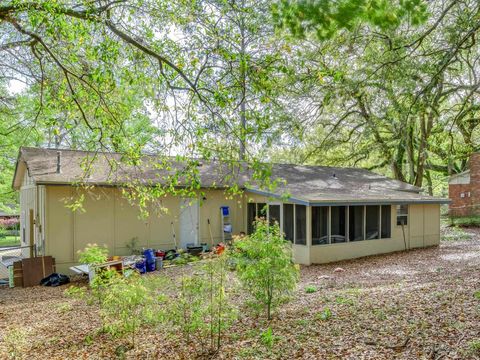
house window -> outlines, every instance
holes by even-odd
[[[396,220],[397,225],[407,225],[408,223],[408,205],[397,205],[396,210],[397,222]]]
[[[382,205],[381,208],[381,238],[391,238],[391,206],[389,205]]]
[[[293,242],[294,238],[294,205],[292,204],[284,204],[283,207],[283,230],[285,239],[290,241]]]
[[[331,206],[331,228],[330,243],[339,243],[346,242],[346,206]]]
[[[295,244],[304,245],[306,244],[306,206],[304,205],[295,205],[295,220],[296,224],[295,228]]]
[[[312,245],[328,244],[328,215],[329,207],[312,207]]]
[[[366,206],[366,240],[373,239],[379,239],[380,235],[380,206]]]
[[[357,241],[364,240],[364,206],[349,206],[349,241]]]

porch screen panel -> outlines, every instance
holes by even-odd
[[[269,219],[270,225],[274,225],[276,222],[280,227],[280,205],[269,205]]]
[[[389,205],[383,205],[381,208],[381,238],[391,238],[391,206]]]
[[[294,205],[292,204],[284,204],[283,207],[283,229],[284,235],[286,240],[293,242],[294,238]]]
[[[296,231],[295,244],[305,245],[306,243],[306,206],[304,205],[295,205],[296,220]]]
[[[257,212],[256,208],[257,204],[255,203],[248,203],[247,208],[247,234],[252,234],[254,230],[254,223],[255,219],[257,216]]]
[[[363,217],[364,206],[349,206],[349,241],[359,241],[364,240],[363,227]]]
[[[346,242],[346,206],[332,206],[331,209],[331,243],[339,243]]]
[[[312,245],[328,244],[328,207],[312,207]]]
[[[380,207],[378,206],[366,206],[366,238],[367,240],[372,239],[379,239],[380,235],[379,230],[380,219],[379,217]]]
[[[257,217],[262,219],[266,219],[267,217],[267,204],[265,203],[258,203],[257,206]]]

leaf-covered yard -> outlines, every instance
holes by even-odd
[[[217,358],[230,359],[300,358],[305,359],[459,359],[480,358],[480,230],[467,230],[463,234],[451,233],[446,229],[440,247],[378,256],[340,263],[302,268],[300,284],[292,302],[283,306],[270,324],[262,317],[256,318],[248,311],[240,311],[240,318],[228,334]],[[15,351],[20,358],[63,359],[91,359],[114,358],[121,353],[123,340],[98,332],[101,325],[95,308],[65,296],[65,286],[58,288],[0,289],[0,358],[6,358],[7,351]],[[136,348],[125,352],[126,359],[161,359],[191,358],[190,353],[175,336],[167,336],[164,329],[145,328],[140,332]],[[179,272],[178,268],[168,270],[173,276]]]

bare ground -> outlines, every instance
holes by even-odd
[[[468,240],[450,237],[457,240],[445,241],[438,247],[371,257],[333,264],[304,267],[301,271],[301,281],[293,301],[281,308],[271,323],[242,311],[239,321],[229,330],[221,350],[215,357],[223,359],[450,359],[478,359],[480,354],[474,343],[480,348],[480,299],[473,295],[480,290],[480,229],[466,230],[472,237]],[[101,327],[96,308],[66,297],[63,293],[66,287],[54,288],[37,287],[25,289],[0,289],[0,359],[8,358],[8,351],[16,353],[17,358],[34,359],[115,359],[115,349],[125,339],[112,339],[108,335],[96,332]],[[138,337],[139,341],[135,349],[126,352],[126,357],[133,359],[183,359],[195,357],[173,336],[167,337],[162,329],[143,329]],[[262,342],[260,334],[270,326],[273,330],[274,344],[270,348]],[[304,291],[308,287],[317,290],[311,293]],[[334,271],[340,267],[345,271]]]

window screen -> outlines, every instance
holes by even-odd
[[[257,206],[257,217],[264,219],[268,218],[267,217],[267,204],[265,203],[258,203]]]
[[[306,243],[306,206],[302,205],[295,205],[296,221],[296,234],[295,244],[305,245]]]
[[[396,211],[397,217],[397,225],[407,225],[408,221],[408,205],[397,205]]]
[[[270,225],[274,225],[276,222],[280,227],[280,205],[269,205],[269,221]]]
[[[380,207],[378,206],[366,206],[366,238],[367,240],[372,239],[379,239],[380,235],[380,231],[379,227],[380,223]]]
[[[312,245],[328,244],[328,207],[312,207]]]
[[[256,206],[258,204],[254,203],[248,203],[247,208],[247,232],[248,234],[252,234],[254,230],[254,222],[257,215]]]
[[[293,242],[294,236],[294,205],[292,204],[284,204],[283,207],[283,228],[285,239],[290,241]]]
[[[383,205],[381,208],[381,238],[391,238],[391,206],[389,205]]]
[[[364,240],[363,227],[363,216],[364,206],[349,206],[349,241],[357,241]]]
[[[346,206],[331,206],[331,243],[339,243],[346,242]]]

